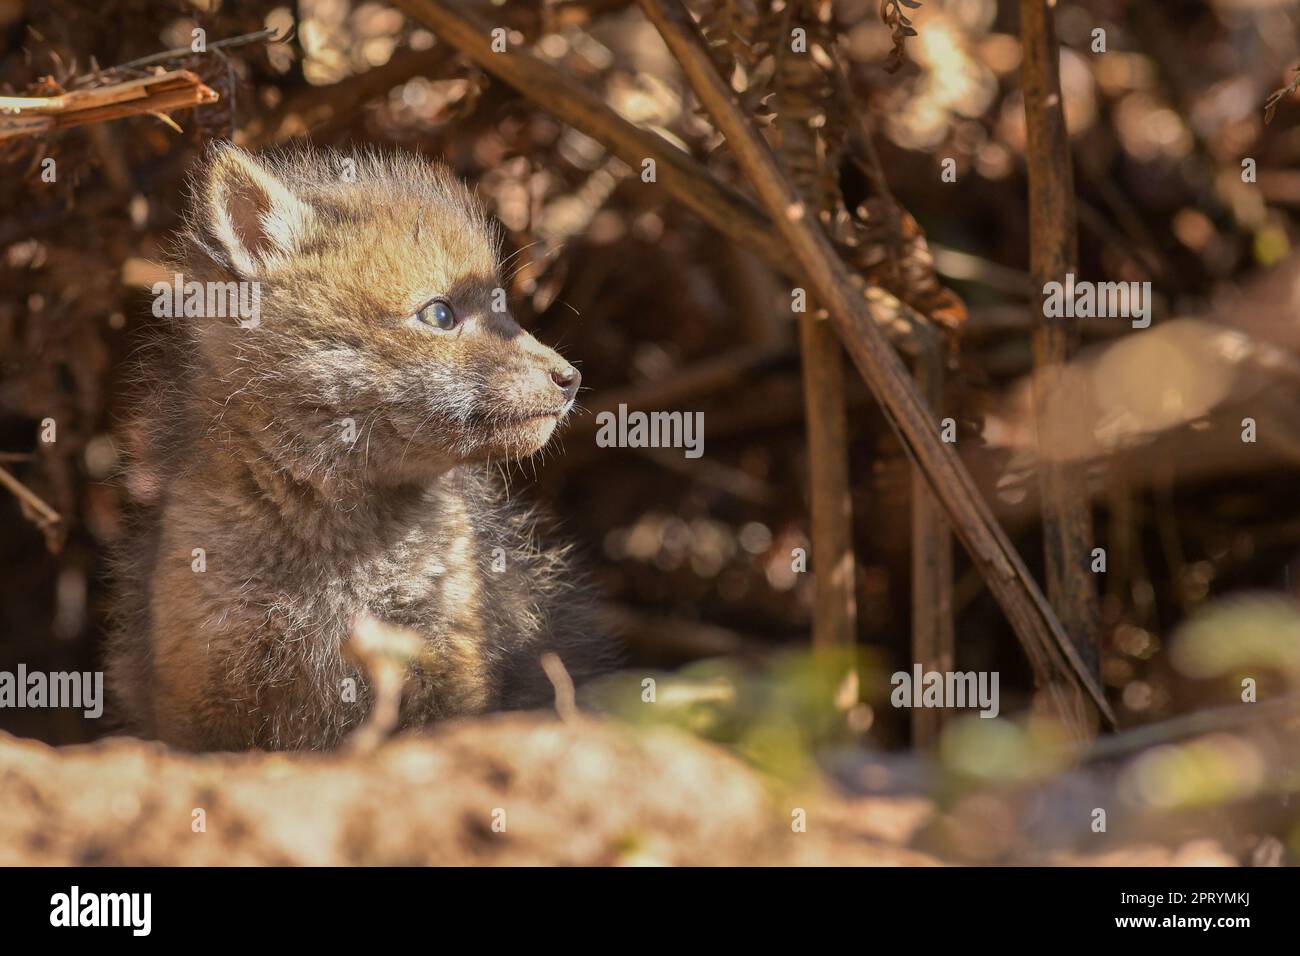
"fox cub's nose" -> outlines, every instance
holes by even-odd
[[[566,364],[550,371],[552,380],[563,392],[566,401],[572,400],[578,390],[581,380],[581,376],[578,370],[572,366]]]

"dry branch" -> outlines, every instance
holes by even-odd
[[[914,465],[912,469],[912,660],[922,667],[923,672],[949,672],[954,669],[955,655],[952,536],[941,505],[932,494],[922,470]],[[942,708],[914,708],[911,713],[912,745],[924,749],[935,744],[949,713]],[[918,385],[934,410],[939,410],[943,381],[943,356],[918,359],[915,372]]]
[[[696,94],[726,138],[732,152],[784,236],[817,296],[829,309],[846,348],[914,460],[918,463],[1024,646],[1038,680],[1054,701],[1058,713],[1079,737],[1086,733],[1060,681],[1082,685],[1108,724],[1115,720],[1098,681],[1092,676],[955,453],[940,440],[931,410],[879,329],[868,303],[855,290],[852,279],[822,230],[811,221],[807,209],[783,175],[751,120],[742,113],[731,90],[717,73],[688,12],[679,2],[639,0],[641,7],[665,39]]]
[[[0,140],[24,136],[44,135],[56,130],[143,114],[166,113],[215,102],[219,95],[190,71],[179,70],[92,89],[78,90],[49,97],[0,97]]]
[[[1268,701],[1248,704],[1233,704],[1223,707],[1194,711],[1114,734],[1097,741],[1082,758],[1087,762],[1116,759],[1203,735],[1258,730],[1281,734],[1291,740],[1295,740],[1294,732],[1300,719],[1300,695],[1292,694]]]
[[[842,346],[822,311],[807,306],[798,315],[810,498],[812,557],[815,589],[812,642],[817,649],[851,648],[857,639],[856,561],[853,548],[853,519],[848,460]],[[785,55],[785,45],[779,46],[773,82],[781,166],[815,215],[830,214],[844,205],[834,173],[839,146],[826,131],[833,88],[826,69],[811,56]],[[788,34],[791,24],[807,31],[817,49],[834,50],[829,25],[802,9],[786,8],[780,20],[780,34]]]
[[[1077,263],[1077,240],[1071,156],[1063,109],[1059,75],[1059,56],[1052,18],[1044,0],[1021,0],[1020,9],[1023,48],[1022,75],[1026,116],[1030,219],[1031,272],[1039,290],[1052,281],[1064,282]],[[1100,675],[1100,614],[1094,579],[1089,567],[1094,537],[1084,471],[1050,454],[1040,465],[1039,484],[1049,595],[1085,665],[1094,676]],[[1049,422],[1064,420],[1052,410],[1074,406],[1079,397],[1070,390],[1063,368],[1078,344],[1077,324],[1068,318],[1050,318],[1044,315],[1033,331],[1034,400],[1040,444],[1050,444]]]
[[[815,576],[813,643],[818,648],[851,648],[856,640],[857,619],[855,558],[852,539],[853,523],[848,461],[842,348],[830,324],[808,312],[799,317],[811,506],[812,563]]]

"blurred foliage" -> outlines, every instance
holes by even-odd
[[[887,684],[879,656],[867,651],[855,653],[830,651],[817,654],[791,651],[775,653],[755,666],[721,658],[694,662],[672,673],[629,671],[611,676],[590,687],[585,698],[588,705],[638,726],[671,726],[732,748],[739,756],[773,777],[790,782],[803,780],[815,769],[815,755],[829,748],[861,741],[871,725],[874,709],[885,701]]]
[[[1270,594],[1235,596],[1212,605],[1186,622],[1175,637],[1171,650],[1171,660],[1176,668],[1191,678],[1230,677],[1239,691],[1243,679],[1261,677],[1260,671],[1271,671],[1285,680],[1287,686],[1278,690],[1300,691],[1300,605],[1293,600]]]

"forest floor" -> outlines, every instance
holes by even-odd
[[[563,721],[531,713],[451,722],[424,734],[405,734],[365,753],[190,755],[131,738],[110,738],[88,745],[57,748],[0,733],[0,865],[647,865],[931,865],[944,861],[912,846],[940,812],[934,800],[921,796],[846,796],[824,781],[800,789],[767,780],[723,749],[668,729],[635,730],[613,721],[584,717]],[[1137,846],[1107,853],[1095,862],[1148,865],[1237,862],[1211,840],[1174,847]],[[1082,858],[1060,857],[1049,862],[1088,862]]]

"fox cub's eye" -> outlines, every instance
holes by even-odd
[[[426,305],[416,314],[416,318],[425,324],[441,330],[448,331],[454,328],[457,323],[457,318],[450,304],[441,299],[436,299]]]

